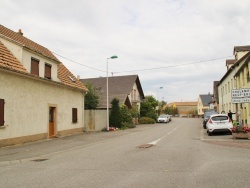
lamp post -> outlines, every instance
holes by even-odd
[[[157,95],[158,100],[157,98],[158,102],[158,116],[159,114],[160,109],[159,100],[159,89],[163,89],[163,87],[160,87],[157,89],[157,93],[158,97]]]
[[[109,131],[109,89],[108,85],[109,87],[108,82],[108,61],[109,59],[113,59],[118,58],[118,56],[114,56],[116,55],[112,56],[109,58],[107,58],[107,74],[106,72],[107,76],[106,80],[107,88],[107,123],[106,128],[107,126],[107,131]]]

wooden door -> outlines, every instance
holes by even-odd
[[[55,107],[49,107],[49,137],[54,137],[55,135]]]

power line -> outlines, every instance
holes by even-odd
[[[54,52],[51,52],[58,56],[72,62],[77,64],[81,66],[82,66],[95,70],[103,72],[107,72],[99,69],[98,69],[85,65],[82,64],[70,59],[58,54]]]
[[[202,63],[218,60],[227,58],[232,57],[232,55],[230,56],[221,57],[207,60],[206,60],[189,63],[186,63],[174,65],[172,65],[161,67],[156,67],[145,69],[130,70],[126,71],[116,72],[112,72],[112,74],[116,74],[132,72],[145,71],[161,69],[176,67],[184,66],[189,65]],[[70,59],[63,56],[57,53],[53,52],[51,53],[55,53],[54,54],[69,61],[84,67],[98,71],[105,72],[106,72],[106,70],[102,70],[98,69],[85,65],[82,64]]]
[[[125,73],[129,72],[133,72],[144,71],[153,70],[162,69],[174,67],[184,66],[189,65],[201,63],[212,61],[223,59],[227,58],[232,57],[232,55],[230,56],[221,57],[217,58],[208,60],[206,60],[196,62],[188,63],[173,65],[166,66],[162,67],[157,67],[145,69],[140,69],[128,71],[116,72],[113,73],[116,74],[127,72]]]

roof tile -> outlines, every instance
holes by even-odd
[[[11,53],[1,42],[0,40],[0,66],[3,67],[13,70],[19,71],[27,73],[27,71],[23,66]]]
[[[17,42],[34,51],[47,57],[52,59],[56,61],[59,61],[48,49],[36,43],[20,34],[21,33],[15,32],[5,27],[0,24],[0,34],[4,35],[4,36],[9,38]]]

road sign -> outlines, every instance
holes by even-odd
[[[250,89],[248,88],[244,88],[242,89],[233,89],[231,92],[232,103],[250,103]]]

